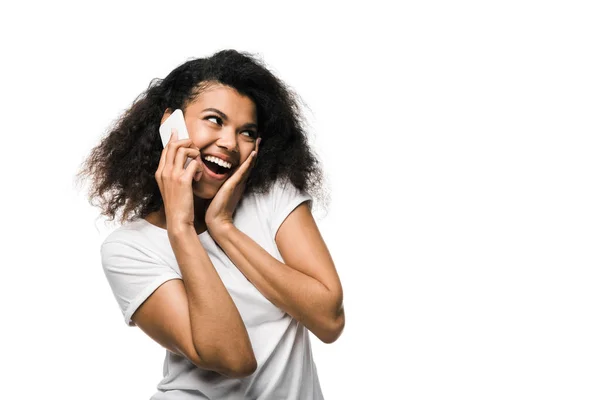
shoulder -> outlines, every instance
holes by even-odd
[[[263,193],[254,193],[250,194],[243,199],[242,203],[234,216],[234,223],[239,221],[239,225],[245,227],[251,225],[247,222],[251,220],[253,226],[260,225],[265,225],[273,240],[276,233],[279,228],[288,215],[301,204],[307,202],[311,210],[312,208],[312,197],[307,193],[295,187],[289,179],[284,178],[280,178],[272,184],[270,188]]]
[[[118,227],[105,238],[101,245],[101,252],[103,256],[112,255],[123,252],[128,253],[141,253],[150,258],[154,257],[154,252],[150,249],[153,247],[149,230],[149,223],[141,219],[129,221]]]
[[[157,228],[143,220],[137,220],[133,222],[125,223],[108,235],[101,245],[101,261],[103,270],[114,295],[120,307],[126,323],[130,326],[134,325],[131,317],[140,305],[161,285],[168,280],[181,278],[180,274],[169,264],[159,251],[162,240],[161,232],[152,230]]]
[[[269,189],[263,193],[257,193],[250,195],[253,197],[255,202],[264,204],[272,213],[276,214],[293,203],[301,203],[307,200],[312,208],[312,198],[308,193],[297,188],[288,178],[282,177],[273,182]]]

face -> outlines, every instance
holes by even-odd
[[[195,196],[205,199],[212,199],[223,184],[249,156],[255,148],[258,136],[257,129],[256,108],[254,102],[249,98],[240,94],[233,88],[219,84],[215,84],[206,89],[191,103],[183,111],[189,136],[195,146],[200,149],[204,170],[200,181],[192,181],[192,188]],[[161,124],[170,114],[171,110],[167,110],[162,119]]]

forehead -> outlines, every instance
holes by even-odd
[[[186,108],[187,111],[191,111],[195,113],[201,112],[207,108],[214,108],[226,114],[230,118],[234,120],[239,120],[243,123],[250,122],[256,122],[256,108],[254,102],[248,97],[241,94],[233,88],[219,84],[213,84],[201,90],[200,94]]]

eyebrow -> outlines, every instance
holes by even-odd
[[[208,108],[201,111],[204,112],[210,111],[219,115],[223,120],[227,121],[228,119],[227,115],[221,111],[217,109],[213,108]],[[251,128],[258,129],[258,125],[254,123],[246,123],[241,127],[242,129]]]

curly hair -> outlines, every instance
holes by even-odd
[[[323,174],[320,162],[309,146],[297,95],[278,78],[271,73],[263,63],[250,54],[233,50],[222,50],[207,58],[192,59],[177,67],[163,79],[153,78],[145,92],[138,96],[133,103],[112,126],[86,159],[76,177],[80,180],[90,177],[92,183],[88,193],[90,203],[101,208],[101,214],[107,216],[111,222],[122,208],[121,223],[146,216],[162,207],[163,201],[154,174],[157,169],[163,148],[158,130],[165,109],[184,109],[198,97],[206,86],[212,82],[219,83],[236,89],[239,93],[250,98],[256,105],[258,129],[261,138],[260,154],[246,183],[245,193],[264,193],[280,178],[288,179],[297,189],[307,192],[317,199],[323,200]]]

